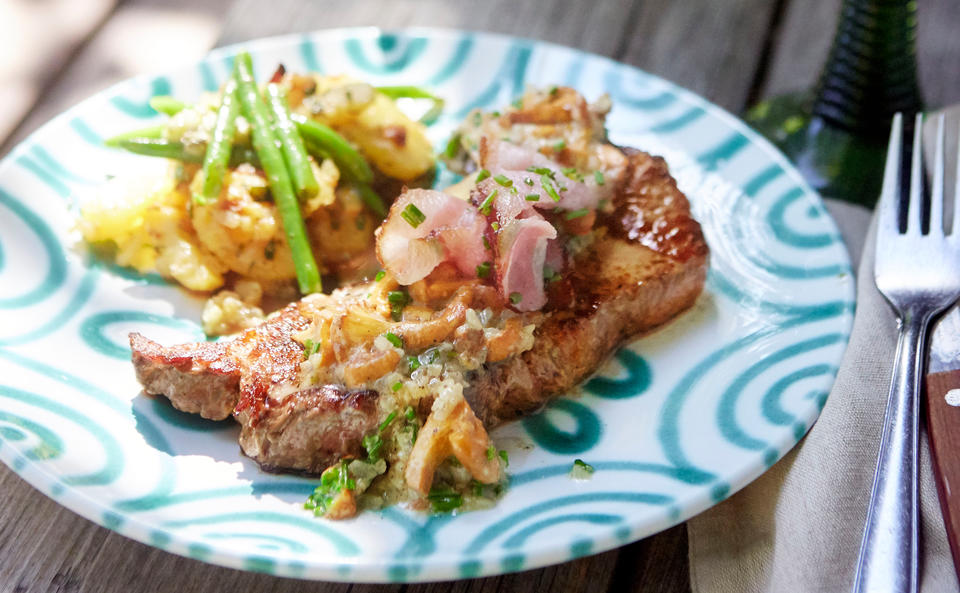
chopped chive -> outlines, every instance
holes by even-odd
[[[483,244],[485,249],[487,250],[491,250],[492,248],[486,236],[484,236],[483,239]]]
[[[472,480],[471,486],[473,495],[478,497],[483,495],[483,484],[476,480]]]
[[[586,208],[575,210],[568,212],[564,215],[564,220],[573,220],[584,216],[588,214],[590,210]]]
[[[543,276],[546,281],[551,283],[557,281],[561,279],[561,275],[551,267],[545,264]]]
[[[521,302],[523,297],[521,296],[523,295],[518,292],[514,292],[509,295],[509,299],[512,304],[517,304]]]
[[[476,273],[478,278],[485,278],[489,276],[491,268],[491,262],[486,261],[476,266]]]
[[[362,438],[362,444],[367,453],[368,461],[375,462],[380,459],[380,451],[384,443],[382,437],[377,433],[367,435]]]
[[[576,181],[581,182],[585,181],[583,175],[578,172],[575,167],[567,167],[562,170],[563,174],[570,179]]]
[[[494,177],[495,182],[503,187],[511,187],[513,184],[512,180],[502,174],[498,174],[498,175]]]
[[[376,283],[382,280],[385,276],[385,270],[381,270],[376,273],[376,274],[374,278]]]
[[[431,504],[433,512],[450,512],[462,506],[463,500],[461,494],[451,490],[431,490],[427,497]]]
[[[412,355],[408,357],[408,365],[411,372],[417,370],[421,365],[420,361],[418,356]]]
[[[506,466],[509,466],[509,463],[508,454],[506,450],[500,450],[498,453],[499,456],[503,461]]]
[[[408,406],[405,410],[404,415],[405,413],[406,420],[411,421],[415,420],[416,416],[415,412],[412,406]]]
[[[494,232],[498,232],[500,228],[500,226],[498,222],[493,222],[492,224],[491,222],[491,227]]]
[[[378,427],[378,432],[383,432],[388,425],[395,419],[397,415],[397,411],[392,411],[386,418]]]
[[[412,300],[407,292],[400,290],[388,292],[388,301],[391,305],[391,316],[394,321],[400,321],[402,318],[402,311]]]
[[[401,216],[411,227],[416,228],[425,221],[426,217],[413,203],[409,203],[401,213]]]
[[[604,209],[607,205],[609,201],[608,199],[602,199],[598,201],[597,209],[600,210]]]
[[[496,110],[490,113],[492,114],[489,114],[493,117],[498,117],[500,116],[500,112]]]
[[[548,92],[550,96],[555,96],[558,92],[558,86],[554,85],[550,87]]]
[[[544,189],[553,201],[559,202],[561,199],[549,176],[544,173],[541,177],[541,184]]]
[[[511,104],[515,109],[519,109],[522,108],[523,102],[523,97],[519,97],[512,101]]]
[[[452,135],[445,148],[444,153],[447,158],[454,158],[459,151],[461,135],[459,133]]]
[[[401,389],[403,385],[401,381],[396,381],[391,387],[392,391],[396,392],[400,390]]]
[[[303,356],[305,360],[311,356],[319,351],[321,344],[320,342],[315,342],[310,339],[304,340],[304,352]]]
[[[533,186],[534,184],[534,182],[532,178],[528,177],[524,177],[523,180],[525,184],[529,186]]]
[[[566,147],[566,145],[565,140],[562,139],[558,141],[552,147],[555,152],[562,152]]]
[[[603,172],[599,170],[594,170],[594,178],[598,186],[603,186],[605,183],[605,178]]]
[[[591,474],[595,472],[595,468],[591,465],[578,458],[574,461],[573,465],[575,468],[579,468],[587,473]]]
[[[486,198],[480,205],[480,212],[486,216],[490,214],[491,210],[492,204],[498,193],[498,189],[494,189]]]
[[[525,198],[526,201],[531,201],[535,202],[540,200],[540,195],[535,193],[531,193],[526,195]]]
[[[554,178],[555,173],[552,169],[545,167],[530,166],[526,170],[533,173],[541,175],[546,175],[551,178]]]
[[[486,456],[488,460],[492,460],[495,458],[497,451],[495,447],[491,444],[487,449],[486,452]]]
[[[386,332],[385,337],[391,345],[397,348],[403,348],[403,342],[402,338],[391,332]]]
[[[481,169],[478,173],[476,179],[476,183],[479,183],[484,180],[490,177],[490,172],[486,169]]]

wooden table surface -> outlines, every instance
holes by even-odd
[[[212,47],[270,35],[335,27],[370,25],[383,27],[430,26],[486,30],[546,40],[602,54],[670,79],[737,114],[760,98],[812,86],[828,49],[841,0],[537,0],[320,0],[314,1],[276,0],[45,0],[0,0],[0,157],[56,113],[112,83],[135,74],[156,71],[199,57]],[[545,569],[455,583],[377,586],[306,582],[220,568],[153,549],[95,525],[44,497],[0,464],[0,592],[192,592],[463,591],[689,591],[686,527],[681,525],[622,548]],[[926,0],[919,5],[918,55],[921,85],[928,108],[960,102],[960,9],[955,0]]]

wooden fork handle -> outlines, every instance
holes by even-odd
[[[960,404],[960,383],[960,370],[928,374],[926,382],[928,435],[931,448],[939,500],[956,572],[960,580]]]

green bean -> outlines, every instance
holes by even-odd
[[[198,150],[199,145],[193,145],[189,146],[179,141],[174,141],[158,138],[143,137],[122,139],[116,142],[113,146],[141,155],[172,159],[192,163],[200,163],[203,159],[203,152]]]
[[[187,108],[187,104],[184,102],[169,96],[156,96],[150,99],[149,105],[157,112],[172,116]]]
[[[309,242],[303,218],[281,153],[275,143],[275,137],[270,127],[267,109],[259,93],[253,74],[251,56],[246,52],[241,52],[235,59],[234,77],[237,81],[239,97],[244,114],[250,123],[253,146],[259,157],[284,228],[295,266],[300,291],[305,294],[320,291],[322,287],[320,275]]]
[[[441,98],[421,87],[400,85],[402,86],[381,86],[375,87],[377,91],[391,98],[411,98],[428,99],[439,102],[444,102]]]
[[[291,119],[288,102],[285,93],[279,84],[269,83],[266,87],[267,101],[274,125],[273,132],[281,144],[282,152],[297,195],[302,200],[307,200],[317,195],[319,188],[318,183],[314,174],[302,139]]]
[[[349,171],[345,168],[341,172],[343,179],[353,185],[361,199],[370,209],[381,218],[385,218],[387,214],[387,208],[381,197],[366,183],[357,180],[350,175]],[[319,147],[309,138],[304,139],[307,150],[318,159],[325,159],[332,158],[327,151]]]
[[[385,218],[387,214],[387,209],[382,199],[368,184],[356,182],[354,185],[362,201],[375,213],[382,218]]]
[[[432,101],[432,107],[419,117],[419,122],[429,125],[435,121],[442,111],[445,102],[442,98],[421,87],[411,86],[381,86],[374,88],[381,93],[394,100],[398,98],[426,99]]]
[[[202,163],[204,158],[204,152],[199,150],[199,145],[193,146],[188,146],[179,141],[172,141],[161,138],[139,137],[131,137],[118,140],[110,145],[140,155],[166,158],[189,163]],[[231,151],[229,163],[229,167],[234,167],[242,163],[249,163],[259,168],[259,160],[255,152],[246,146],[234,146]]]
[[[164,125],[157,125],[141,129],[125,132],[114,136],[104,140],[104,145],[115,147],[120,146],[120,142],[136,139],[159,139],[163,137]]]
[[[370,183],[373,178],[372,170],[357,150],[352,146],[339,134],[327,126],[298,114],[293,114],[292,119],[297,125],[301,135],[331,157],[341,171],[348,175],[352,179],[365,183]]]
[[[237,83],[232,79],[225,84],[221,104],[218,110],[216,122],[206,149],[203,165],[203,183],[202,194],[193,197],[196,202],[216,201],[219,197],[228,162],[230,158],[239,107],[237,96]]]

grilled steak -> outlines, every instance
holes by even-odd
[[[470,385],[463,393],[475,413],[488,429],[532,411],[584,380],[623,341],[663,323],[692,305],[704,287],[709,254],[698,223],[690,215],[689,203],[678,189],[663,160],[638,151],[627,151],[628,167],[623,185],[613,198],[613,209],[597,221],[603,232],[577,255],[572,269],[549,287],[547,308],[537,315],[534,348],[498,363],[488,363],[467,374]],[[134,367],[146,393],[166,396],[176,408],[217,420],[232,415],[242,426],[240,444],[245,453],[265,466],[319,472],[341,457],[361,454],[361,437],[375,428],[377,421],[377,393],[330,384],[292,391],[305,350],[293,336],[308,327],[310,314],[328,296],[306,297],[230,342],[189,344],[163,347],[135,333],[130,336]]]

